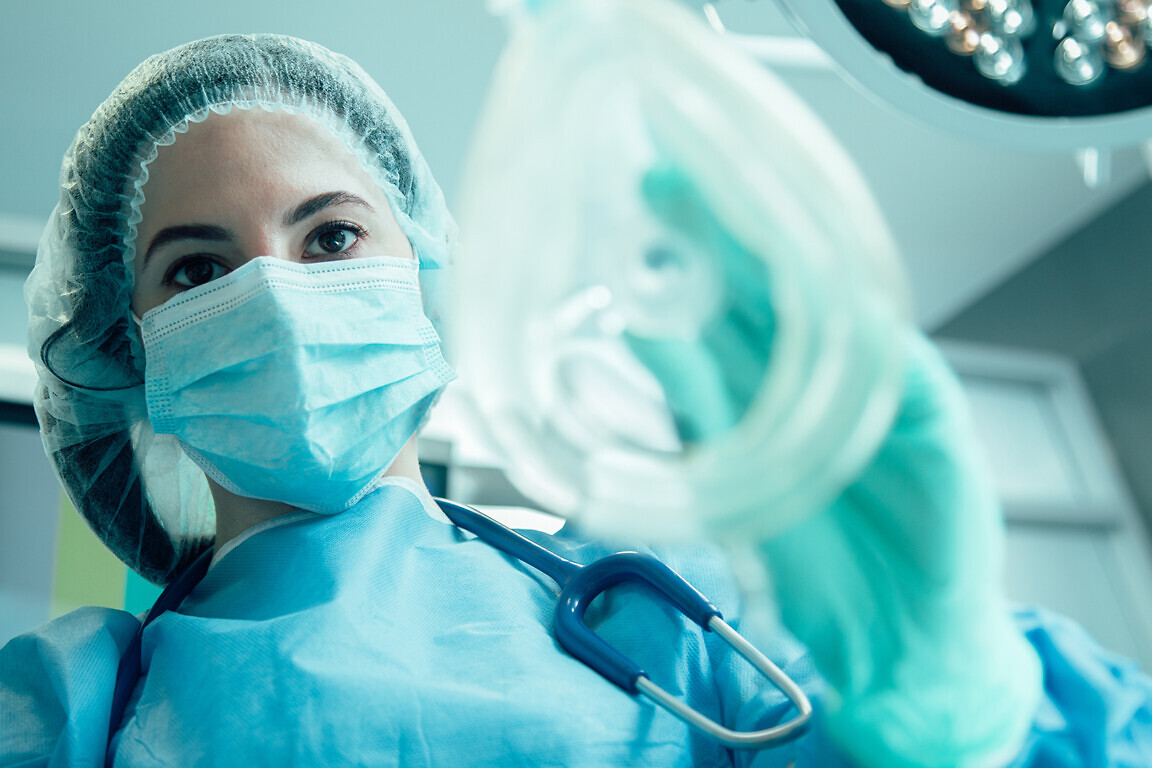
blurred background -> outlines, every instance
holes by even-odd
[[[918,324],[942,344],[965,385],[1010,524],[1006,587],[1014,600],[1041,603],[1076,617],[1107,646],[1152,668],[1152,363],[1151,260],[1152,190],[1140,141],[1099,154],[1009,145],[920,121],[867,95],[770,0],[722,0],[714,5],[734,45],[745,47],[782,77],[824,119],[861,168],[887,218],[908,269]],[[0,642],[78,605],[96,603],[144,610],[157,593],[106,554],[62,496],[39,441],[29,403],[33,380],[24,345],[25,311],[21,292],[41,229],[56,201],[59,162],[75,131],[132,67],[147,56],[195,38],[226,32],[279,32],[311,39],[355,59],[378,80],[406,116],[452,206],[470,136],[505,38],[504,25],[477,0],[299,2],[295,0],[94,3],[75,0],[0,0],[0,104],[0,470]],[[467,381],[443,399],[420,448],[434,489],[460,500],[493,505],[530,505],[510,486],[462,391]]]

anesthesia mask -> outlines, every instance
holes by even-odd
[[[890,426],[901,391],[904,329],[910,323],[904,280],[880,212],[851,161],[821,123],[792,92],[684,8],[667,0],[556,0],[522,16],[499,66],[465,175],[458,265],[460,372],[506,461],[509,477],[530,498],[600,535],[738,540],[748,529],[769,536],[830,503],[862,469]]]

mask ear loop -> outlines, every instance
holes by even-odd
[[[129,315],[135,326],[135,335],[131,339],[131,345],[133,353],[133,362],[142,377],[146,377],[145,351],[143,321],[142,317],[137,315],[135,311],[130,306],[129,311]],[[130,336],[133,329],[129,329]]]

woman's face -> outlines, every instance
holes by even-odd
[[[260,110],[235,109],[225,115],[212,114],[203,122],[195,123],[171,145],[162,147],[150,166],[137,236],[132,309],[138,317],[186,289],[216,279],[256,257],[269,256],[297,262],[326,261],[367,256],[413,257],[412,247],[393,215],[388,200],[354,156],[326,128],[306,116]]]

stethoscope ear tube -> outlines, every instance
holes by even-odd
[[[142,637],[145,627],[166,611],[176,608],[204,577],[212,560],[214,548],[210,547],[198,557],[165,588],[140,625],[120,659],[111,706],[105,766],[113,766],[115,735],[119,729],[129,700],[139,678],[142,665],[141,653],[142,647]]]
[[[763,749],[789,741],[803,734],[811,717],[813,707],[804,692],[780,669],[719,616],[714,616],[708,626],[738,653],[769,678],[788,698],[798,710],[796,717],[778,725],[758,731],[733,731],[713,721],[669,694],[646,677],[636,680],[636,686],[643,695],[685,722],[706,732],[719,741],[730,747],[744,749]]]

